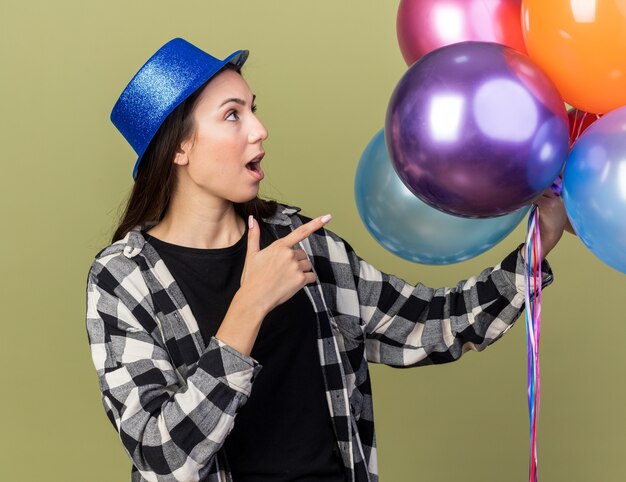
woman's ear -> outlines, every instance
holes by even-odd
[[[187,155],[184,151],[180,150],[176,153],[176,154],[173,161],[175,165],[184,165],[188,164],[188,159]]]
[[[186,141],[182,142],[177,151],[174,158],[173,162],[177,165],[187,165],[189,161],[188,154],[191,148],[192,144],[191,139]]]

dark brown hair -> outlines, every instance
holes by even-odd
[[[176,171],[173,166],[173,161],[181,143],[191,135],[194,129],[193,118],[191,114],[199,96],[203,89],[210,81],[208,80],[170,113],[160,127],[145,151],[138,169],[135,181],[119,224],[112,238],[112,242],[122,239],[133,227],[150,222],[159,222],[163,217],[168,207],[176,182]],[[258,220],[270,216],[276,211],[277,202],[273,200],[264,200],[258,197],[244,203],[234,203],[235,211],[245,219],[250,213]],[[229,63],[223,69],[235,70],[241,75],[240,69]]]

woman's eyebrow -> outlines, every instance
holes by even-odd
[[[218,107],[220,108],[226,104],[230,102],[235,102],[241,105],[245,106],[246,104],[245,100],[238,98],[230,98],[226,100]],[[256,95],[253,95],[252,102],[253,104],[256,98]]]

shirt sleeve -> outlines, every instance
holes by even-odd
[[[189,372],[185,382],[180,379],[172,365],[158,328],[158,320],[152,312],[147,290],[137,267],[121,279],[104,266],[95,262],[90,271],[87,286],[87,330],[93,362],[97,371],[105,411],[118,432],[125,449],[135,466],[146,480],[163,481],[194,481],[203,480],[214,460],[215,455],[234,425],[235,414],[249,396],[254,377],[262,367],[255,360],[242,354],[213,337],[197,363]]]
[[[341,262],[336,274],[345,281],[339,283],[336,309],[343,320],[354,311],[350,305],[358,305],[359,322],[364,333],[368,361],[399,367],[439,364],[457,360],[468,350],[481,351],[508,331],[524,309],[525,300],[524,265],[520,246],[495,267],[486,269],[476,276],[461,281],[454,287],[431,288],[419,283],[413,285],[397,277],[380,271],[359,257],[348,243],[331,233],[330,254],[343,251],[340,257],[347,261],[354,281],[350,281],[345,274],[347,266]],[[542,265],[542,286],[548,286],[553,280],[552,270],[545,259]]]

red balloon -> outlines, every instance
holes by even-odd
[[[428,52],[447,45],[469,40],[500,43],[526,54],[521,25],[521,0],[401,0],[398,10],[396,23],[399,46],[405,61],[409,66]]]
[[[602,116],[598,114],[592,114],[573,108],[568,111],[570,144],[570,149],[584,131],[593,123]]]

